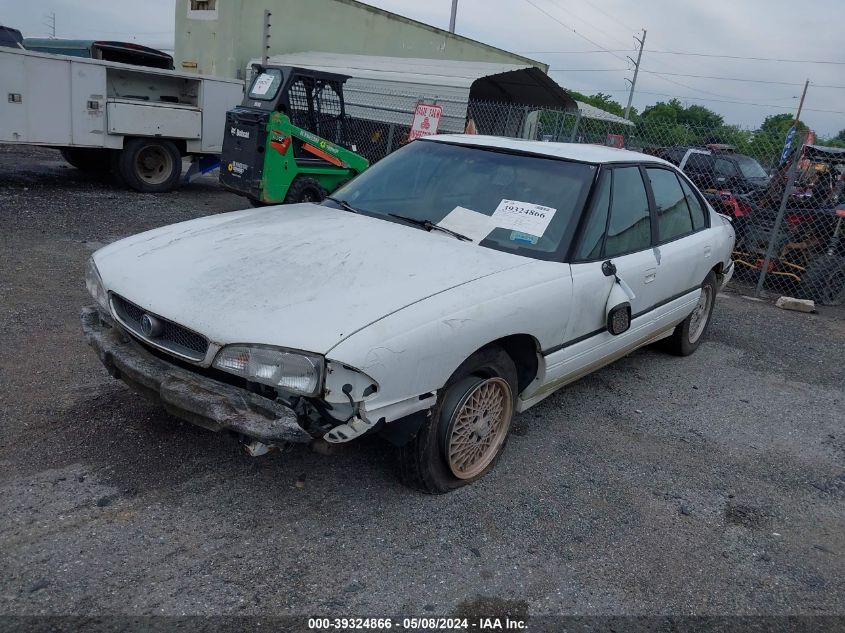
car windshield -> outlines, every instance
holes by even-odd
[[[751,179],[755,179],[768,178],[768,175],[759,163],[751,157],[740,155],[736,155],[735,158],[744,177]]]
[[[363,214],[401,222],[394,214],[420,221],[429,221],[471,235],[481,246],[540,259],[554,259],[565,251],[581,213],[596,170],[594,165],[518,153],[492,148],[418,139],[390,155],[332,194],[335,200],[347,203]]]

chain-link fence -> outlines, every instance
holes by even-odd
[[[743,290],[759,295],[765,292],[816,301],[825,305],[841,305],[845,299],[845,150],[814,144],[802,144],[801,134],[795,136],[792,152],[784,152],[785,132],[747,129],[728,125],[700,126],[643,118],[633,121],[595,110],[564,111],[510,103],[423,99],[444,109],[437,133],[476,133],[545,141],[601,144],[643,152],[673,162],[695,183],[715,209],[733,220],[736,232],[735,282]],[[382,94],[346,92],[349,142],[373,163],[407,143],[417,98],[404,94]]]

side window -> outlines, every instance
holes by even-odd
[[[690,211],[694,230],[699,230],[705,227],[706,221],[706,210],[699,198],[689,185],[684,179],[680,178],[680,180]]]
[[[691,217],[684,193],[675,174],[667,169],[646,168],[646,172],[650,181],[658,217],[658,238],[660,242],[668,241],[692,232],[693,228]]]
[[[600,257],[609,209],[611,182],[611,171],[604,171],[601,177],[586,227],[577,252],[577,258],[581,260],[592,260]]]
[[[611,257],[649,248],[651,244],[651,225],[648,200],[644,184],[638,167],[621,167],[613,170],[612,197],[610,216],[604,252],[604,257]]]

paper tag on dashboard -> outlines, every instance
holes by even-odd
[[[458,206],[437,223],[440,226],[462,234],[468,237],[474,242],[478,243],[488,236],[497,226],[492,217],[463,207]]]
[[[267,73],[262,73],[256,80],[250,92],[257,95],[265,95],[268,91],[273,82],[273,76]]]
[[[491,216],[498,227],[509,229],[530,235],[539,237],[543,235],[556,213],[556,209],[541,205],[513,200],[503,199]]]

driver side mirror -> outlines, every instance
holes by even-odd
[[[607,316],[607,331],[613,335],[618,335],[623,333],[629,329],[631,324],[631,304],[626,302],[617,305],[610,309]]]

